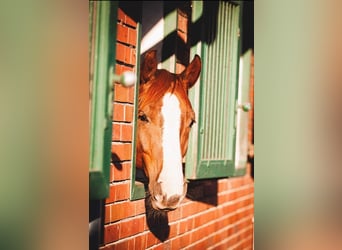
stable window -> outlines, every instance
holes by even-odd
[[[189,97],[196,115],[196,122],[193,126],[190,134],[188,151],[185,160],[185,177],[190,180],[236,176],[245,174],[246,166],[246,150],[236,150],[237,146],[245,145],[245,136],[247,132],[245,111],[248,107],[248,81],[244,79],[239,85],[240,28],[241,16],[240,11],[242,3],[229,1],[192,1],[191,23],[189,29],[189,38],[191,46],[190,60],[197,54],[201,56],[202,62],[202,70],[198,82],[189,92]],[[157,68],[163,68],[175,73],[175,51],[177,23],[177,10],[174,5],[163,2],[154,3],[143,1],[141,18],[138,24],[138,56],[150,49],[157,49],[158,60],[162,64]],[[140,199],[145,196],[144,180],[144,174],[135,168],[135,145],[133,145],[133,154],[131,196],[131,200]],[[136,107],[138,100],[138,84],[136,90]],[[249,74],[244,71],[247,67],[243,67],[244,70],[240,75]],[[139,56],[136,65],[140,65]],[[133,134],[135,139],[136,127]],[[135,112],[135,125],[137,116]],[[238,124],[241,128],[237,128]]]
[[[141,9],[141,14],[139,18],[137,27],[138,31],[137,42],[137,65],[137,79],[140,79],[139,75],[140,63],[140,55],[144,54],[147,51],[153,49],[157,50],[158,68],[168,69],[171,72],[175,72],[176,64],[176,58],[175,54],[177,34],[177,3],[179,6],[179,2],[165,2],[161,1],[157,2],[145,1],[141,1],[139,6]],[[133,141],[133,161],[131,175],[131,200],[140,199],[145,196],[145,191],[144,184],[147,180],[142,170],[136,168],[135,164],[136,150],[135,139]],[[135,91],[135,107],[134,122],[135,126],[133,136],[136,139],[137,110],[139,86],[137,83]]]

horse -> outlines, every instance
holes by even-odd
[[[201,71],[201,59],[197,54],[189,65],[179,74],[175,74],[163,69],[157,69],[156,49],[146,52],[140,68],[140,85],[139,89],[136,152],[136,167],[142,169],[148,179],[148,193],[153,209],[161,211],[170,211],[176,209],[180,204],[186,195],[187,189],[187,182],[184,176],[182,159],[186,154],[190,130],[195,121],[195,113],[188,97],[188,90],[195,85]]]

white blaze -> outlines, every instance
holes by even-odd
[[[163,158],[163,167],[158,180],[161,184],[162,192],[166,194],[168,198],[174,195],[183,195],[183,184],[182,161],[180,143],[180,121],[181,115],[180,104],[178,99],[174,94],[167,93],[163,98],[163,105],[161,109],[163,120],[163,132],[162,136]]]

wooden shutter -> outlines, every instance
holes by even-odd
[[[90,47],[90,115],[90,154],[89,177],[89,191],[90,199],[103,199],[107,197],[109,192],[109,170],[111,158],[112,119],[112,108],[113,88],[112,77],[115,64],[115,51],[116,29],[115,23],[111,20],[116,20],[117,10],[117,2],[96,2],[90,1],[90,27],[89,31]]]
[[[225,1],[210,2],[202,1],[193,1],[193,8],[192,19],[193,25],[201,28],[198,30],[192,30],[193,33],[197,32],[201,32],[201,40],[191,48],[191,58],[196,54],[200,54],[202,59],[202,70],[199,81],[189,94],[197,116],[197,122],[192,131],[190,136],[189,147],[186,162],[186,177],[189,179],[196,179],[222,177],[234,175],[235,169],[234,165],[235,149],[236,127],[235,125],[237,92],[239,47],[240,5]]]

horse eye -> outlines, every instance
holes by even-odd
[[[141,121],[148,122],[149,121],[146,115],[144,114],[140,114],[142,115],[138,115],[138,117]]]
[[[192,119],[190,124],[189,127],[191,128],[196,121],[193,119]]]

